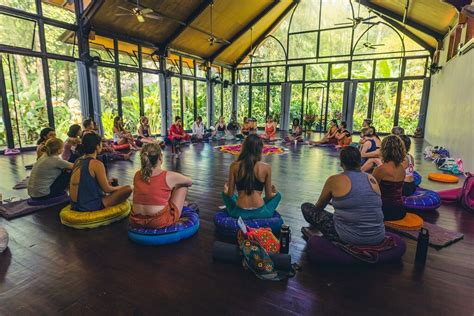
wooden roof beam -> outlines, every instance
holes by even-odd
[[[430,45],[422,39],[410,31],[402,25],[398,23],[391,19],[384,16],[380,16],[380,18],[384,20],[384,21],[392,26],[404,34],[422,47],[430,52],[430,53],[432,57],[435,51],[435,48]]]
[[[209,7],[213,2],[213,0],[204,0],[188,17],[176,30],[176,31],[169,36],[161,43],[158,45],[163,49],[165,49],[185,31],[189,25],[190,25]]]
[[[267,6],[256,16],[248,23],[233,36],[228,40],[231,44],[227,45],[223,45],[214,53],[208,58],[212,62],[232,44],[247,32],[261,19],[278,5],[281,0],[274,0],[272,3]]]
[[[299,0],[294,0],[276,20],[267,28],[255,42],[255,46],[254,44],[253,47],[257,48],[263,41],[267,36],[287,15],[292,9],[294,9],[299,2]],[[236,67],[244,60],[247,55],[251,53],[251,47],[249,47],[236,61],[233,66]]]
[[[373,3],[369,0],[356,0],[356,1],[372,10],[377,12],[387,17],[402,23],[404,23],[409,26],[415,28],[424,33],[435,38],[438,42],[444,38],[444,34],[439,33],[436,31],[430,28],[420,24],[410,19],[406,19],[403,22],[403,16],[396,13]]]

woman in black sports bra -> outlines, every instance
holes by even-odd
[[[256,134],[251,134],[245,140],[242,145],[242,149],[238,158],[230,167],[228,183],[225,184],[222,196],[228,214],[236,218],[240,216],[244,219],[253,218],[265,218],[272,217],[281,199],[281,195],[272,184],[271,179],[271,167],[261,161],[263,146],[263,141]],[[265,198],[262,198],[263,191],[265,191]],[[237,187],[237,194],[234,193]]]
[[[212,134],[213,139],[215,140],[219,140],[223,139],[226,135],[227,127],[223,116],[221,116],[215,126],[215,128]]]

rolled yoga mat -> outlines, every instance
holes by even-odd
[[[227,263],[241,264],[242,260],[242,256],[238,246],[233,244],[217,241],[213,243],[212,255],[214,260]],[[269,254],[274,264],[275,269],[282,271],[289,271],[292,269],[291,258],[289,254]]]

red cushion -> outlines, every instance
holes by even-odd
[[[120,150],[126,150],[130,148],[130,145],[129,144],[125,144],[117,145],[119,144],[114,144],[112,145],[114,149],[119,151]]]

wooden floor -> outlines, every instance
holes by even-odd
[[[211,144],[198,144],[185,148],[183,158],[177,161],[166,156],[165,168],[177,170],[195,179],[188,200],[199,203],[201,214],[201,228],[196,236],[177,244],[159,247],[147,247],[134,244],[127,239],[127,222],[123,221],[104,228],[80,231],[61,226],[57,212],[43,212],[8,221],[0,217],[0,225],[8,230],[10,237],[9,250],[0,256],[0,315],[47,314],[110,314],[138,315],[145,314],[244,315],[253,314],[278,315],[474,315],[474,215],[452,206],[443,206],[436,212],[421,214],[424,218],[445,228],[459,231],[465,234],[465,239],[440,251],[430,248],[427,264],[423,270],[414,266],[415,242],[407,239],[407,251],[401,262],[373,267],[322,267],[309,264],[304,253],[305,243],[299,231],[305,223],[300,211],[301,202],[316,200],[326,178],[339,170],[337,153],[329,149],[290,146],[287,154],[263,158],[273,167],[273,181],[283,196],[279,211],[292,229],[291,255],[302,267],[302,271],[286,282],[261,281],[240,267],[213,262],[211,256],[212,243],[217,239],[212,217],[221,203],[220,193],[227,176],[228,166],[235,157],[214,151]],[[4,197],[26,195],[26,191],[12,191],[11,187],[27,175],[23,165],[34,162],[34,153],[28,153],[20,156],[0,158],[1,181],[0,190]],[[133,162],[117,162],[110,167],[110,175],[119,178],[122,183],[130,183],[140,161],[136,154]],[[451,187],[427,181],[426,174],[435,169],[433,164],[423,161],[421,155],[424,144],[416,143],[414,150],[418,171],[424,176],[423,187],[434,189]]]

